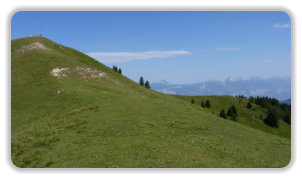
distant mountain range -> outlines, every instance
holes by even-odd
[[[291,96],[291,77],[283,77],[263,78],[257,77],[245,78],[239,77],[237,78],[233,77],[229,77],[223,81],[207,81],[198,83],[188,84],[171,84],[164,80],[151,84],[151,88],[157,91],[168,94],[175,94],[192,96],[201,95],[231,95],[233,96],[242,94],[247,97],[252,96],[265,96],[277,98],[279,100],[288,100]]]

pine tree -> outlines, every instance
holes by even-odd
[[[205,107],[205,104],[203,100],[201,103],[201,107]]]
[[[143,77],[140,77],[139,84],[142,86],[144,86],[144,81]]]
[[[208,108],[212,107],[211,106],[210,101],[208,100],[206,100],[205,106]]]
[[[247,108],[250,109],[252,108],[252,105],[249,101],[247,104]]]
[[[191,103],[194,104],[195,103],[194,99],[191,99]]]
[[[228,117],[229,116],[232,116],[233,114],[232,108],[230,107],[227,112]]]
[[[229,108],[227,114],[227,115],[231,117],[231,120],[236,121],[237,121],[237,110],[235,106],[233,105],[230,107]]]
[[[237,110],[235,106],[233,104],[231,107],[234,115],[237,116]]]
[[[224,109],[222,109],[220,113],[220,117],[227,119],[227,117]]]
[[[145,86],[148,90],[149,89],[151,88],[150,85],[150,84],[148,80],[145,82]]]
[[[273,127],[279,128],[277,127],[279,127],[279,123],[277,113],[275,109],[270,109],[268,112],[268,114],[266,118],[264,119],[264,123],[265,123],[270,126]]]
[[[122,71],[120,67],[118,70],[119,74],[122,74]]]

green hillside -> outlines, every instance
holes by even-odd
[[[82,53],[55,43],[43,37],[28,37],[11,41],[11,49],[11,160],[18,167],[284,167],[289,163],[291,155],[291,142],[287,135],[280,132],[268,132],[261,128],[260,124],[246,125],[243,118],[238,123],[218,117],[207,109],[174,96],[162,94],[143,87]]]
[[[214,114],[217,116],[219,116],[221,110],[224,109],[226,112],[231,105],[235,105],[238,112],[238,123],[261,130],[262,131],[271,133],[279,136],[284,137],[291,138],[291,126],[280,119],[278,128],[274,128],[267,125],[261,119],[261,115],[263,119],[267,114],[267,110],[263,108],[256,104],[252,103],[252,108],[248,110],[247,105],[249,100],[245,98],[238,98],[230,96],[189,96],[173,95],[190,103],[193,98],[194,104],[201,107],[202,101],[210,100],[211,107],[209,108],[204,107],[203,109],[210,113]]]

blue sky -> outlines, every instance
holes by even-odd
[[[18,12],[12,17],[11,28],[11,39],[35,35],[42,35],[60,44],[71,47],[89,55],[108,66],[116,65],[123,69],[123,74],[135,81],[141,76],[153,83],[163,79],[171,83],[191,83],[209,80],[225,80],[228,76],[248,78],[256,76],[266,78],[278,76],[282,77],[291,75],[291,19],[286,13],[278,11],[222,11],[218,12],[212,11],[184,11],[180,12],[172,11],[139,11],[129,12],[125,11],[119,12],[115,11],[91,12],[37,12]]]

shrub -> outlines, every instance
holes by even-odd
[[[203,100],[201,103],[201,107],[205,107],[205,104]]]
[[[191,103],[194,104],[195,103],[194,99],[191,99]]]
[[[122,75],[122,71],[120,67],[118,71],[120,75],[121,73]]]

